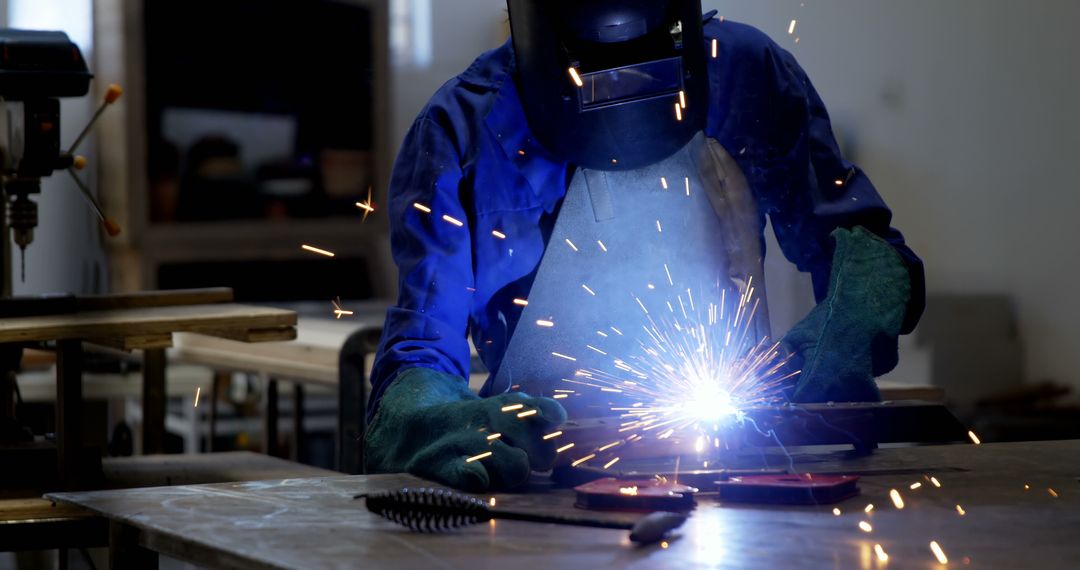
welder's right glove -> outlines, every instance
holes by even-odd
[[[911,294],[910,275],[899,254],[889,243],[858,225],[853,230],[837,229],[831,234],[835,244],[828,294],[809,314],[786,334],[782,341],[783,348],[793,354],[793,364],[802,370],[795,383],[792,401],[805,403],[835,401],[842,402],[880,401],[881,397],[874,378],[890,371],[898,362],[897,342]]]
[[[365,468],[368,473],[406,472],[470,492],[481,492],[491,489],[511,489],[527,482],[531,470],[544,471],[552,467],[556,455],[554,439],[544,440],[543,435],[550,433],[566,421],[566,412],[557,401],[547,398],[536,398],[516,392],[483,399],[472,393],[464,379],[418,366],[401,372],[386,391],[365,438]],[[468,463],[466,459],[491,451],[490,456]],[[523,407],[505,411],[501,410],[516,403]]]

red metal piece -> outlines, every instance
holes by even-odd
[[[693,495],[699,490],[693,487],[668,481],[662,478],[620,480],[613,478],[603,478],[574,487],[578,497],[574,506],[585,509],[631,511],[640,512],[663,511],[688,511],[693,509],[695,505]]]
[[[838,502],[859,494],[858,481],[860,477],[852,475],[818,475],[806,473],[804,474],[764,475],[754,475],[731,478],[717,483],[718,496],[721,502],[780,504],[826,504]]]

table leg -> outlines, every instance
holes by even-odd
[[[210,407],[208,433],[207,452],[214,452],[214,443],[216,436],[216,425],[218,417],[218,399],[222,389],[228,389],[228,384],[232,376],[230,372],[214,372],[210,393]]]
[[[134,568],[152,570],[158,568],[158,554],[139,545],[139,530],[115,521],[110,523],[109,542],[109,563],[110,569],[117,570]]]
[[[166,358],[165,349],[145,349],[144,353],[143,366],[143,402],[142,455],[158,454],[164,452],[166,406],[165,378]]]
[[[278,384],[277,379],[269,378],[267,380],[265,409],[264,416],[264,442],[265,440],[264,450],[267,455],[274,456],[278,456],[277,446],[278,442],[278,421],[279,417],[278,398]]]
[[[293,385],[293,441],[291,457],[292,461],[302,462],[304,447],[303,443],[304,429],[303,425],[304,421],[304,388],[301,383],[297,382]]]
[[[83,349],[81,340],[66,339],[57,341],[57,355],[55,435],[57,454],[58,481],[63,489],[74,490],[79,489],[79,464],[82,446],[82,390],[81,379],[83,360]]]

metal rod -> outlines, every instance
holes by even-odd
[[[106,223],[106,218],[102,210],[88,188],[77,175],[75,170],[70,166],[67,170],[73,179],[84,197],[91,206],[101,222]]]

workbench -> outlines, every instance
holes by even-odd
[[[832,506],[723,506],[704,496],[689,522],[669,542],[647,547],[633,547],[623,531],[499,521],[435,535],[414,534],[368,512],[353,495],[427,484],[409,475],[347,476],[47,495],[57,503],[83,507],[109,519],[112,562],[144,568],[156,563],[156,553],[211,567],[264,568],[460,568],[464,569],[667,568],[725,567],[730,568],[940,568],[928,544],[938,541],[952,565],[991,568],[1077,568],[1080,560],[1080,441],[932,446],[881,449],[871,455],[852,459],[838,453],[799,454],[792,457],[797,471],[862,473],[861,495]],[[537,486],[528,493],[495,495],[498,509],[553,513],[572,511],[572,491]],[[787,466],[787,458],[767,449],[756,461]],[[899,511],[889,498],[889,489],[899,489],[906,507]],[[878,560],[873,546],[880,544],[889,557],[887,565]],[[593,516],[629,520],[629,514],[589,513]],[[872,532],[860,531],[859,521],[870,523]],[[931,485],[930,475],[943,486]]]
[[[56,457],[59,485],[69,489],[78,488],[85,484],[80,478],[82,450],[78,436],[81,428],[83,342],[91,343],[125,351],[140,350],[143,356],[143,418],[142,451],[147,454],[158,453],[164,450],[165,396],[165,349],[172,346],[172,333],[189,332],[226,338],[241,342],[285,341],[295,338],[296,312],[281,309],[233,304],[232,290],[225,288],[195,290],[155,291],[118,295],[5,300],[7,311],[27,311],[29,315],[0,319],[0,344],[22,345],[55,341],[57,357],[56,374]],[[31,312],[40,308],[41,314]]]

